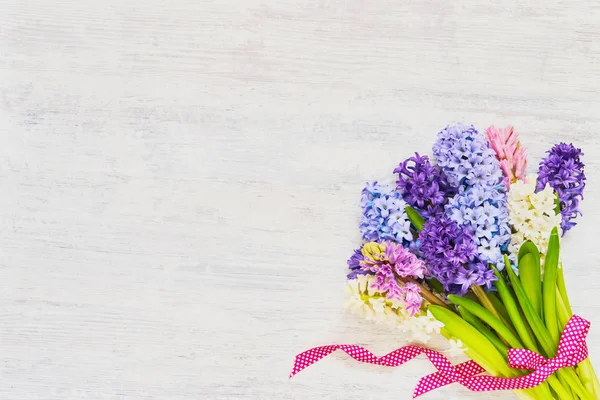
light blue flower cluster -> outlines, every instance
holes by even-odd
[[[444,172],[450,185],[454,187],[482,185],[487,186],[496,186],[504,179],[494,151],[489,146],[484,136],[472,126],[465,126],[461,124],[448,126],[438,134],[437,140],[433,147],[433,153],[437,160],[437,164]]]
[[[495,265],[500,269],[504,268],[503,252],[507,252],[511,236],[506,194],[504,190],[500,190],[496,187],[478,185],[466,189],[452,198],[446,206],[446,214],[457,223],[459,227],[468,228],[473,232],[473,239],[478,249],[478,256],[481,261]]]
[[[362,192],[361,205],[363,212],[360,228],[363,240],[368,242],[373,241],[379,242],[388,241],[392,241],[398,243],[405,243],[412,241],[413,237],[410,228],[410,222],[405,211],[406,203],[402,198],[401,194],[391,185],[380,184],[375,181],[367,183]]]
[[[494,264],[500,269],[504,268],[502,251],[506,253],[511,234],[508,217],[506,187],[503,183],[503,177],[499,162],[484,135],[471,126],[458,125],[448,126],[438,134],[437,140],[433,147],[433,152],[439,165],[447,177],[448,181],[458,192],[445,207],[445,214],[462,228],[469,228],[473,234],[473,239],[478,249],[478,257],[481,262]]]

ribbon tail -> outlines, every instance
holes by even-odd
[[[294,364],[292,371],[289,376],[289,379],[299,372],[335,351],[339,346],[335,345],[326,346],[318,347],[305,351],[297,355],[295,359]]]

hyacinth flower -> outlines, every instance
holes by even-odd
[[[427,271],[423,262],[407,249],[398,244],[391,242],[377,243],[371,242],[365,244],[362,249],[363,257],[361,267],[369,273],[374,274],[377,278],[376,288],[387,292],[391,298],[401,298],[412,316],[417,312],[422,303],[423,298],[430,303],[445,306],[444,302],[433,294],[418,281],[423,279]]]
[[[351,272],[346,290],[347,296],[346,307],[364,318],[396,327],[409,334],[413,340],[425,343],[435,334],[439,334],[443,326],[431,313],[427,312],[427,304],[436,304],[446,308],[447,304],[419,282],[427,273],[424,262],[403,246],[393,242],[387,241],[382,243],[370,242],[366,243],[357,250],[348,262]],[[454,351],[461,349],[461,343],[458,339],[449,342]]]
[[[362,252],[362,246],[358,249],[356,249],[350,259],[348,259],[347,264],[350,271],[347,276],[348,279],[356,279],[359,275],[363,275],[368,274],[368,271],[362,269],[361,262],[364,258]]]
[[[405,212],[406,203],[402,198],[401,194],[392,186],[379,183],[375,181],[367,183],[363,190],[361,199],[362,215],[360,226],[360,231],[364,241],[375,241],[379,242],[386,241],[391,241],[399,243],[407,243],[413,239],[410,229],[410,222]]]
[[[580,214],[579,203],[583,198],[583,191],[585,187],[585,180],[584,165],[581,159],[582,151],[571,144],[560,143],[554,146],[548,151],[548,155],[540,162],[537,181],[537,190],[541,191],[548,185],[557,193],[559,201],[560,213],[562,217],[561,227],[564,233],[577,224],[573,220]]]
[[[362,249],[363,259],[360,263],[363,269],[369,272],[375,276],[375,280],[371,286],[377,291],[383,293],[391,300],[402,301],[411,316],[416,314],[420,311],[422,300],[419,286],[415,283],[414,278],[422,278],[426,270],[422,261],[417,259],[414,255],[400,245],[392,242],[384,242],[380,244],[375,242],[371,242],[364,245]]]
[[[523,244],[529,241],[535,245],[540,253],[541,261],[543,265],[548,246],[548,239],[553,228],[561,225],[561,215],[556,213],[556,196],[552,188],[548,185],[542,190],[536,190],[535,177],[531,176],[527,178],[527,182],[521,181],[512,184],[508,196],[509,219],[512,231],[509,249],[511,260],[515,265],[518,261],[516,255]]]
[[[426,343],[435,335],[439,334],[444,325],[430,313],[422,311],[411,316],[403,303],[394,299],[389,299],[385,292],[377,291],[375,283],[377,279],[375,275],[359,275],[354,279],[349,280],[345,290],[347,295],[345,305],[348,310],[362,318],[391,326],[409,334],[408,340]],[[458,350],[461,344],[459,340],[449,341],[450,350]],[[409,302],[413,295],[409,294]]]
[[[500,269],[504,268],[503,252],[507,251],[511,236],[511,230],[509,224],[509,217],[506,193],[495,188],[480,185],[469,188],[452,198],[446,208],[446,215],[452,220],[456,222],[461,229],[465,229],[472,233],[472,239],[477,247],[478,257],[482,262],[495,265]]]
[[[461,229],[456,222],[444,216],[438,216],[428,220],[424,225],[419,235],[420,246],[419,250],[426,263],[430,275],[440,282],[446,292],[464,295],[472,286],[484,286],[491,289],[492,282],[496,279],[494,273],[486,262],[482,261],[478,256],[478,249],[473,237],[473,233],[468,229]]]
[[[484,264],[494,264],[500,269],[505,268],[502,253],[507,250],[510,239],[506,193],[506,189],[502,182],[502,174],[499,163],[484,136],[472,126],[459,125],[453,126],[448,126],[438,134],[438,138],[433,148],[444,173],[454,177],[454,183],[458,192],[448,203],[445,208],[445,212],[448,217],[457,223],[459,227],[470,231],[478,253],[477,259]]]
[[[398,174],[397,187],[406,203],[418,211],[424,218],[428,218],[444,211],[444,205],[449,197],[455,192],[449,185],[444,175],[440,169],[432,164],[427,156],[420,156],[417,152],[414,156],[409,158],[399,164],[399,165],[393,172]]]
[[[368,320],[374,320],[378,322],[387,322],[391,324],[395,324],[400,322],[400,318],[406,314],[399,312],[398,303],[390,300],[386,297],[386,294],[376,290],[373,285],[376,279],[374,275],[358,275],[349,281],[346,290],[347,294],[346,307],[355,313]]]
[[[495,152],[496,157],[500,164],[501,169],[504,176],[504,181],[507,188],[516,181],[525,179],[525,172],[527,163],[526,152],[520,143],[519,136],[512,126],[504,128],[497,128],[491,126],[486,129],[486,138],[489,143],[490,148]]]
[[[433,153],[437,160],[437,164],[442,170],[451,186],[457,189],[464,187],[479,185],[494,187],[502,181],[502,173],[500,169],[493,150],[491,150],[484,136],[472,126],[465,126],[461,124],[448,126],[438,133],[437,140],[433,147]]]
[[[475,187],[452,199],[446,210],[450,217],[454,221],[462,228],[472,232],[473,239],[478,248],[478,256],[482,261],[496,265],[502,270],[502,254],[507,248],[510,237],[510,228],[508,222],[508,214],[505,196],[497,191],[482,187]]]

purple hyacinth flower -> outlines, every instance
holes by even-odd
[[[458,226],[456,222],[444,216],[440,215],[429,219],[425,224],[419,236],[420,244],[420,254],[425,260],[428,267],[429,275],[437,279],[448,292],[464,295],[472,284],[490,287],[492,282],[496,279],[492,269],[487,267],[488,263],[479,259],[478,248],[474,240],[473,233],[470,229],[465,229]]]
[[[424,218],[428,218],[438,213],[443,212],[443,207],[448,197],[454,194],[454,190],[449,185],[442,171],[437,167],[431,164],[427,156],[420,156],[417,152],[415,155],[400,163],[399,165],[393,172],[398,174],[397,186],[402,195],[403,199],[412,207],[419,211]]]
[[[585,182],[584,163],[581,161],[582,151],[571,144],[560,143],[554,146],[548,151],[548,155],[540,162],[536,189],[539,191],[544,189],[548,184],[554,189],[558,196],[560,204],[560,210],[562,217],[561,227],[564,233],[577,224],[573,220],[582,213],[579,209],[579,204],[583,197],[583,191],[585,187]]]
[[[362,252],[362,245],[361,248],[355,250],[351,258],[346,262],[351,272],[347,276],[348,279],[355,279],[358,275],[362,275],[369,274],[369,272],[364,270],[361,265],[361,262],[364,258]]]

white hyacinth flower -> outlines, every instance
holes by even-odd
[[[515,232],[511,236],[511,241],[509,246],[509,250],[513,255],[517,254],[522,244],[528,240],[532,241],[537,247],[541,254],[542,263],[548,246],[548,242],[552,229],[558,225],[560,232],[561,215],[556,213],[555,193],[551,187],[547,186],[541,191],[536,193],[535,176],[529,176],[526,183],[518,181],[510,185],[510,189],[508,193],[508,206],[510,222]]]

